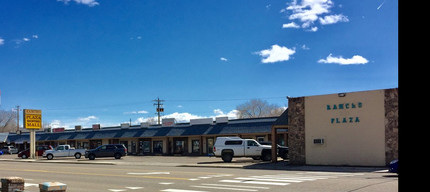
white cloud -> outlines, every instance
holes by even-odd
[[[4,39],[0,37],[0,45],[3,45],[4,43]]]
[[[228,61],[228,59],[223,57],[221,57],[220,60],[223,61]]]
[[[48,125],[52,128],[65,127],[63,124],[60,120],[54,120]]]
[[[24,38],[21,40],[28,42],[26,41],[30,41],[30,39],[28,38]]]
[[[237,117],[237,113],[240,111],[236,110],[232,110],[226,114],[220,109],[216,109],[213,111],[215,115],[215,117],[222,117],[226,116],[230,119],[236,119]]]
[[[140,111],[134,111],[128,112],[124,112],[124,114],[146,114],[150,112],[143,110]]]
[[[309,50],[311,49],[304,44],[300,47],[304,50]]]
[[[338,15],[330,15],[326,16],[323,18],[319,18],[319,20],[322,25],[333,24],[339,22],[347,22],[350,20],[345,16],[340,14]]]
[[[86,117],[78,118],[78,121],[84,121],[85,122],[98,119],[96,116],[90,116]]]
[[[87,6],[92,7],[100,4],[95,0],[73,0],[75,2],[79,4],[89,5]],[[73,1],[71,0],[56,0],[58,1],[65,2],[63,3],[67,4],[71,1]]]
[[[174,113],[162,116],[161,115],[161,119],[168,118],[175,118],[176,122],[179,123],[185,123],[190,122],[190,119],[212,118],[223,116],[227,116],[230,119],[235,119],[237,118],[236,115],[238,112],[237,110],[232,110],[227,113],[225,113],[221,110],[220,109],[216,109],[213,111],[214,115],[208,116],[202,116],[189,113],[185,112],[184,113],[174,112]],[[138,118],[135,122],[137,124],[144,122],[146,122],[151,119],[153,122],[157,122],[159,118],[155,117],[151,117],[147,118],[141,117],[142,118]]]
[[[32,35],[32,38],[37,39],[38,39],[38,35]]]
[[[293,22],[290,22],[292,23],[284,24],[283,23],[282,28],[300,28],[300,26]]]
[[[285,61],[289,60],[291,55],[292,55],[295,53],[295,49],[290,49],[286,47],[282,46],[282,47],[276,44],[274,45],[272,45],[270,49],[262,50],[256,53],[259,55],[263,57],[261,61],[263,63],[271,63]]]
[[[329,15],[324,15],[331,13],[330,9],[333,7],[334,3],[330,0],[301,0],[299,4],[297,0],[293,0],[286,8],[281,10],[281,13],[291,11],[291,15],[287,18],[290,20],[297,20],[302,23],[301,28],[314,32],[318,30],[318,27],[314,26],[315,25],[315,21],[319,20],[322,25],[329,24],[333,24],[339,22],[348,22],[347,17],[341,14]],[[298,25],[293,22],[287,24],[283,24],[283,28],[298,28]]]
[[[331,53],[327,57],[326,59],[322,59],[318,60],[318,63],[331,63],[343,65],[360,64],[364,64],[368,63],[368,60],[365,58],[359,55],[354,55],[352,58],[346,59],[341,56],[339,57],[333,57]]]

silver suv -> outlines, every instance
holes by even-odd
[[[9,154],[16,154],[18,153],[18,149],[13,146],[5,146],[1,149],[4,154],[8,153]]]

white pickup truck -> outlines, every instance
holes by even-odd
[[[74,156],[76,159],[80,159],[81,157],[81,156],[85,154],[86,149],[76,149],[69,146],[71,145],[59,145],[53,150],[47,150],[43,153],[43,157],[45,157],[49,160],[51,160],[55,157],[70,157]]]
[[[264,161],[268,161],[271,160],[271,145],[262,145],[253,139],[243,139],[239,137],[218,137],[214,145],[213,150],[216,157],[221,157],[224,162],[231,162],[233,157],[251,157],[256,160],[256,159],[260,159]]]

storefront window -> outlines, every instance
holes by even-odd
[[[83,148],[85,149],[89,149],[89,143],[87,142],[83,142]]]
[[[153,152],[156,153],[163,153],[163,141],[153,141]]]
[[[177,140],[175,143],[174,153],[182,153],[184,152],[185,142],[182,140]]]
[[[199,153],[200,151],[200,140],[192,140],[192,152],[195,153]]]
[[[144,153],[150,153],[150,141],[143,141],[143,144],[142,149]]]
[[[207,138],[207,153],[209,154],[213,154],[213,148],[214,142],[214,138]]]
[[[97,147],[102,145],[102,140],[90,140],[90,149],[93,149],[97,148]]]

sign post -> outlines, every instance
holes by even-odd
[[[30,157],[31,159],[35,159],[35,151],[36,135],[35,131],[42,128],[42,114],[41,110],[29,109],[24,109],[23,112],[24,119],[23,117],[24,124],[24,128],[31,130],[30,131]]]

